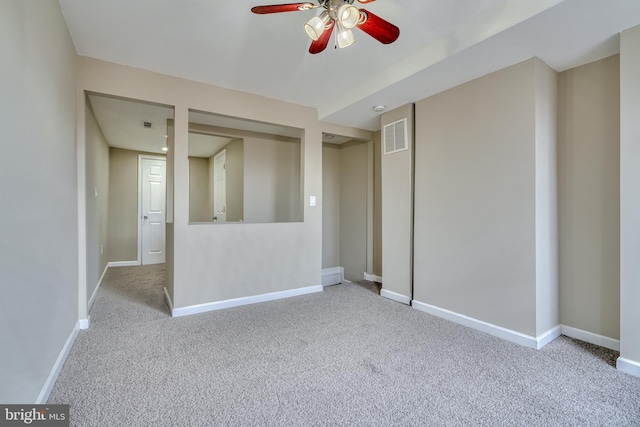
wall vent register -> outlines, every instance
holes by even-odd
[[[405,150],[408,148],[407,139],[407,119],[405,118],[395,122],[385,125],[383,134],[384,138],[384,154],[386,155]]]

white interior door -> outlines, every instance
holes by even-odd
[[[226,222],[226,149],[217,154],[214,158],[214,220],[220,222]]]
[[[141,157],[140,167],[141,175],[140,198],[141,202],[140,207],[141,216],[140,221],[140,249],[142,265],[165,263],[165,232],[166,210],[166,159]]]

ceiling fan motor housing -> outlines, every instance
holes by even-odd
[[[328,9],[331,6],[339,6],[346,3],[347,4],[353,4],[355,0],[318,0],[318,2],[320,6]]]

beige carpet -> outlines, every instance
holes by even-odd
[[[163,297],[163,266],[110,268],[91,313],[91,329],[81,332],[52,392],[49,403],[70,403],[72,426],[364,426],[409,425],[602,426],[640,425],[640,379],[619,372],[613,366],[618,353],[562,337],[538,352],[429,315],[377,296],[375,285],[346,284],[329,287],[321,293],[179,318],[170,318]]]

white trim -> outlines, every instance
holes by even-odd
[[[109,267],[118,267],[133,266],[137,266],[141,264],[139,263],[141,262],[133,260],[135,261],[124,261],[110,262],[106,265]]]
[[[344,268],[340,266],[336,267],[328,268],[322,270],[322,286],[328,286],[338,284],[344,282]]]
[[[541,349],[542,348],[557,338],[561,335],[561,325],[556,325],[556,326],[541,334],[536,337],[537,349]]]
[[[141,265],[141,259],[142,231],[142,222],[141,220],[142,214],[142,161],[143,155],[138,154],[137,181],[138,179],[137,186],[137,244],[136,248],[137,252],[137,256],[136,265]]]
[[[407,296],[394,292],[385,289],[381,289],[380,294],[382,297],[395,301],[408,305],[410,304],[411,300],[411,298]]]
[[[76,339],[81,328],[80,325],[80,320],[74,326],[50,372],[50,373],[41,390],[36,400],[35,404],[42,404],[46,403],[61,370]]]
[[[222,212],[216,209],[216,196],[220,198],[223,193],[224,195],[224,203],[222,203],[224,217],[224,221],[220,221],[227,223],[227,216],[226,205],[227,201],[226,182],[226,148],[224,148],[214,156],[213,171],[213,184],[214,188],[211,190],[213,195],[214,194],[212,202],[213,210],[213,214],[216,219],[215,220],[217,223],[218,212]],[[216,178],[216,162],[220,157],[224,157],[222,167],[222,175],[224,176],[224,180]],[[218,184],[222,181],[224,181],[223,184]],[[217,190],[215,186],[219,186]],[[224,186],[224,191],[221,190]]]
[[[269,293],[214,302],[178,308],[172,308],[172,317],[178,317],[235,307],[274,300],[309,294],[323,291],[323,285],[317,285],[306,287]]]
[[[88,302],[87,311],[89,312],[91,309],[94,303],[101,285],[103,279],[109,267],[109,263],[107,263],[101,276]]]
[[[445,309],[413,300],[411,305],[416,309],[445,319],[489,334],[533,349],[539,349],[560,335],[560,327],[557,326],[542,334],[537,337],[525,334],[483,321],[461,314]]]
[[[616,368],[622,372],[638,377],[640,377],[640,362],[639,362],[621,357],[618,357],[617,361]]]
[[[79,319],[78,323],[79,329],[84,330],[89,329],[90,325],[90,316],[88,315],[86,319]]]
[[[613,350],[618,351],[620,350],[620,341],[616,339],[611,338],[597,334],[587,331],[564,325],[561,325],[561,333],[569,337],[583,341],[603,347]]]
[[[164,288],[164,296],[170,311],[171,315],[173,316],[174,309],[173,306],[171,299],[167,290],[165,286]]]
[[[383,277],[372,274],[370,274],[365,272],[364,275],[364,280],[371,281],[379,283],[382,283],[382,278]]]

